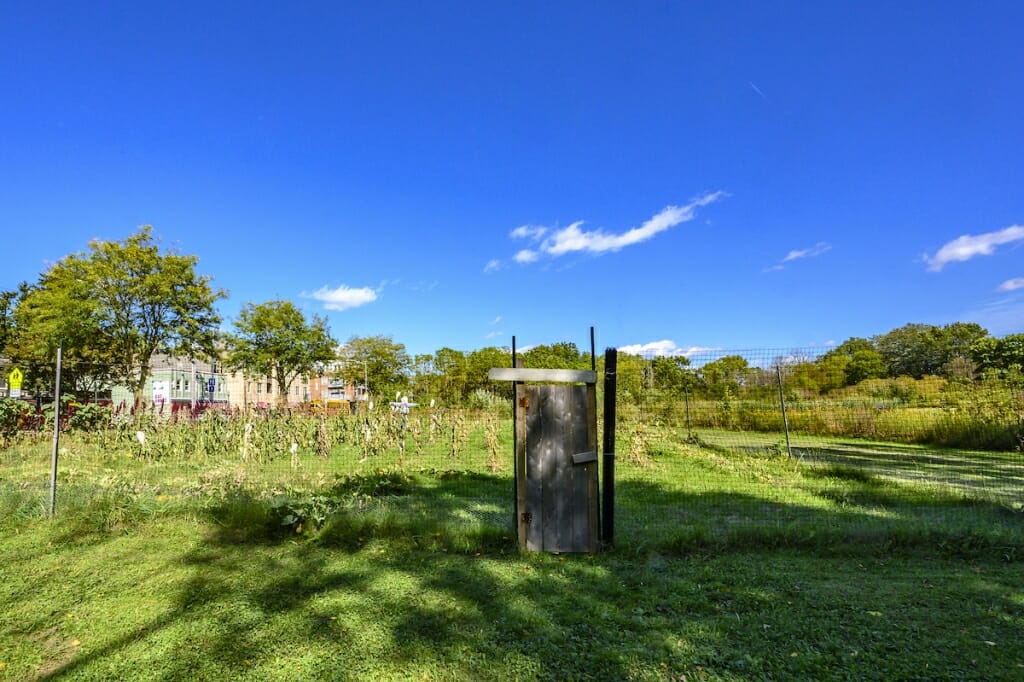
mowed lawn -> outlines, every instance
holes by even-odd
[[[45,446],[7,450],[0,459],[0,679],[503,680],[1024,679],[1024,524],[1016,479],[1001,457],[965,455],[967,464],[1015,494],[1011,502],[965,496],[963,488],[890,473],[896,470],[949,472],[948,451],[875,451],[886,457],[884,470],[842,451],[843,459],[803,462],[768,447],[711,449],[653,433],[642,456],[624,453],[618,463],[617,549],[593,555],[526,554],[515,549],[511,528],[511,466],[494,474],[484,437],[474,431],[457,457],[445,451],[364,453],[340,446],[325,460],[308,451],[245,463],[228,450],[223,463],[179,457],[147,460],[66,440],[55,521],[43,518],[46,494],[38,476]]]
[[[109,515],[98,524],[83,511],[53,521],[7,517],[0,542],[0,679],[500,680],[899,679],[1024,679],[1024,565],[1017,554],[996,548],[952,552],[942,548],[859,548],[854,544],[808,548],[692,550],[673,553],[618,550],[595,555],[521,554],[502,540],[463,543],[439,536],[417,536],[414,529],[361,527],[336,520],[314,536],[270,532],[228,508],[177,508],[135,517],[128,509],[112,524]]]

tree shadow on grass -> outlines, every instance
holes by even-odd
[[[625,481],[619,485],[618,551],[602,556],[555,556],[518,553],[508,527],[498,526],[478,537],[444,525],[469,494],[466,481],[439,478],[421,500],[415,490],[389,497],[410,498],[387,511],[342,509],[333,514],[313,540],[298,536],[266,500],[242,497],[211,509],[205,535],[178,557],[188,576],[167,584],[172,595],[166,613],[42,675],[46,679],[78,676],[167,678],[341,679],[418,678],[481,679],[623,679],[676,677],[703,667],[728,676],[756,674],[727,641],[723,609],[767,620],[792,594],[763,588],[781,579],[771,574],[747,580],[702,569],[705,556],[787,546],[803,550],[847,550],[865,555],[892,547],[880,536],[865,549],[851,529],[871,527],[872,510],[854,503],[825,507],[772,501],[748,494],[683,492],[656,483]],[[774,647],[793,647],[780,632],[737,630],[766,661]],[[895,670],[886,649],[867,640],[855,644],[881,677]],[[838,667],[807,671],[784,659],[777,674],[796,676],[842,670]],[[700,630],[704,621],[719,623],[699,642],[683,643],[680,633]],[[820,646],[849,632],[827,631],[801,635]],[[505,482],[479,481],[490,495],[511,494]],[[934,662],[954,670],[961,653]],[[899,500],[907,527],[914,528],[905,500]],[[436,505],[434,521],[422,518],[429,501]],[[701,519],[717,518],[719,526],[702,526]],[[822,540],[824,529],[844,529]],[[691,591],[693,581],[707,585]]]
[[[725,491],[699,492],[674,489],[656,483],[633,480],[617,483],[616,545],[660,551],[684,551],[710,548],[721,551],[742,551],[757,548],[789,547],[810,550],[873,553],[890,550],[942,547],[951,552],[991,549],[1017,554],[1024,550],[1024,512],[1006,505],[953,492],[900,485],[859,468],[825,467],[804,472],[804,482],[786,492],[765,484],[763,495]]]
[[[901,481],[942,486],[968,494],[983,495],[1005,499],[1024,499],[1024,458],[1008,456],[990,457],[943,451],[902,450],[897,448],[862,447],[820,447],[800,449],[799,456],[803,462],[861,468],[877,475],[882,475]]]

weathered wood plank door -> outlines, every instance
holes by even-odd
[[[517,497],[519,545],[531,550],[563,552],[592,552],[598,550],[599,536],[596,385],[532,385],[516,384],[517,463],[520,474],[517,479]]]

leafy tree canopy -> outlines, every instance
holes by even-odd
[[[1024,334],[1012,334],[1000,338],[986,337],[976,340],[971,347],[971,357],[984,377],[995,378],[1019,377],[1024,369]]]
[[[720,397],[728,391],[737,391],[743,381],[745,373],[749,366],[747,360],[739,355],[728,355],[706,364],[701,368],[700,373],[708,393],[716,397]]]
[[[8,291],[0,291],[0,355],[7,353],[7,345],[14,332],[14,312],[16,308],[19,295],[28,289],[28,283],[23,283],[18,290]]]
[[[28,354],[30,346],[47,353],[59,343],[67,344],[74,355],[107,367],[112,378],[122,382],[138,396],[146,381],[152,356],[159,352],[194,355],[213,353],[220,318],[213,306],[226,293],[211,287],[212,278],[196,274],[197,257],[161,249],[147,224],[123,241],[91,241],[87,251],[64,257],[40,277],[40,282],[21,298],[15,313],[16,345],[20,352]]]
[[[941,375],[948,363],[959,358],[969,358],[973,344],[987,335],[987,331],[978,324],[957,322],[943,327],[924,324],[908,324],[874,338],[876,348],[885,360],[889,375],[893,377],[908,376],[919,378],[928,375]]]
[[[696,376],[689,370],[690,360],[683,356],[656,356],[651,360],[650,367],[654,387],[674,396],[682,396],[687,388],[693,386],[696,382]]]
[[[368,390],[375,395],[381,395],[390,401],[397,392],[408,390],[411,361],[404,344],[395,342],[391,336],[378,335],[365,337],[353,336],[340,348],[340,353],[347,377],[354,379],[361,379],[365,373],[369,383]]]
[[[336,358],[337,342],[331,337],[326,321],[316,315],[310,320],[290,301],[275,300],[259,304],[246,303],[234,324],[235,332],[227,336],[227,360],[230,367],[241,370],[248,375],[263,375],[273,378],[278,388],[278,403],[286,404],[289,389],[296,378],[311,372],[320,364],[327,364]]]
[[[521,359],[520,366],[534,368],[557,369],[590,369],[589,353],[585,354],[581,353],[575,343],[569,342],[559,342],[552,344],[544,344],[533,347],[526,351],[519,353]]]

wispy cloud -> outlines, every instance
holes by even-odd
[[[503,318],[499,315],[500,316],[497,316],[489,322],[489,325],[492,326],[497,324],[501,322]]]
[[[492,259],[488,261],[483,270],[484,273],[489,274],[501,270],[503,266],[500,260],[496,259]]]
[[[487,334],[486,333],[485,339],[490,340],[499,337],[503,335],[503,331],[493,331]]]
[[[812,247],[807,249],[793,250],[788,253],[782,262],[784,263],[804,258],[815,257],[824,253],[831,249],[831,245],[824,242],[820,242]]]
[[[1013,278],[1002,283],[997,287],[996,291],[1001,292],[1007,292],[1024,289],[1024,278]]]
[[[666,340],[655,341],[642,344],[632,344],[624,346],[618,348],[619,351],[627,354],[645,356],[672,357],[681,356],[688,357],[692,355],[717,349],[704,347],[694,346],[683,348],[678,346],[674,341]]]
[[[544,235],[547,231],[547,227],[532,225],[524,225],[514,229],[510,233],[510,237],[517,239],[538,239]]]
[[[981,304],[973,309],[956,315],[958,320],[975,322],[985,327],[992,336],[1002,336],[1008,334],[1024,333],[1024,297],[1017,293],[1013,293]]]
[[[341,285],[333,289],[325,286],[311,293],[303,292],[303,296],[317,300],[323,303],[325,310],[341,311],[362,306],[375,301],[378,296],[378,292],[368,287],[352,288],[345,285]]]
[[[982,255],[991,255],[997,247],[1003,245],[1024,240],[1024,226],[1014,225],[1001,230],[975,235],[963,235],[945,244],[932,256],[925,255],[924,259],[928,264],[930,271],[937,272],[942,270],[944,266],[952,262],[963,262]]]
[[[520,250],[513,255],[512,260],[521,264],[535,263],[543,257],[555,258],[574,253],[600,254],[618,251],[627,247],[644,242],[677,225],[694,220],[698,209],[728,196],[726,192],[718,191],[705,194],[682,206],[669,205],[639,226],[620,233],[611,233],[600,230],[584,230],[584,221],[577,221],[562,229],[556,229],[535,225],[520,226],[510,232],[510,238],[533,242],[531,246]]]
[[[817,257],[831,250],[831,245],[825,242],[820,242],[809,248],[791,250],[780,262],[768,267],[763,270],[765,272],[773,272],[785,269],[785,264],[801,259]]]

